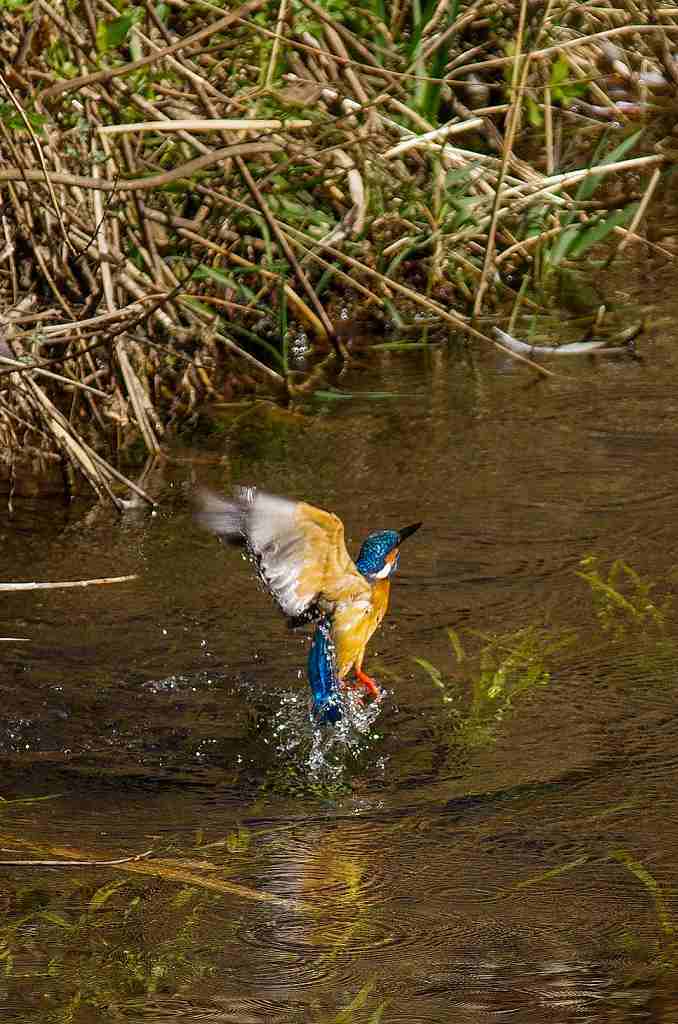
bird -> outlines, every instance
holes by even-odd
[[[247,547],[265,589],[273,596],[292,628],[312,623],[316,624],[307,665],[315,716],[319,721],[335,723],[341,716],[341,690],[349,685],[350,672],[371,698],[382,694],[375,680],[362,670],[367,644],[387,613],[390,591],[390,578],[398,567],[401,543],[421,527],[421,521],[399,530],[389,529],[371,533],[362,544],[357,560],[353,561],[346,548],[343,523],[337,515],[302,501],[297,501],[267,493],[254,487],[237,487],[230,501],[206,489],[197,492],[195,516],[200,525],[218,536],[221,540]]]

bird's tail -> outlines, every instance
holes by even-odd
[[[313,698],[314,712],[318,720],[322,722],[336,723],[341,717],[340,689],[336,669],[335,650],[331,635],[331,622],[329,616],[324,616],[319,622],[314,635],[308,659],[308,675]]]

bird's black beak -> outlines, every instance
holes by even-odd
[[[412,525],[406,527],[398,531],[399,541],[400,543],[413,534],[422,526],[422,522],[419,522]]]

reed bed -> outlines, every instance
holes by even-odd
[[[673,168],[678,72],[678,7],[660,3],[472,0],[317,3],[313,0],[253,0],[231,9],[210,0],[119,3],[95,0],[59,5],[9,1],[0,38],[0,461],[10,479],[27,460],[40,468],[58,465],[71,485],[82,474],[97,494],[121,507],[125,490],[148,496],[116,467],[131,444],[157,456],[170,432],[194,419],[204,403],[264,390],[287,402],[317,385],[329,367],[352,357],[342,315],[403,328],[410,321],[432,339],[462,333],[471,344],[500,345],[486,319],[545,309],[553,277],[605,242],[607,263],[630,245],[651,245],[640,232],[652,197]],[[550,372],[515,350],[502,349],[538,373]]]

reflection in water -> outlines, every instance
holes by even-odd
[[[49,1021],[390,1022],[587,1022],[675,1021],[678,743],[676,724],[675,492],[676,354],[667,339],[647,338],[645,363],[562,363],[548,384],[531,384],[516,365],[442,351],[374,355],[373,369],[349,373],[341,389],[400,393],[396,401],[312,401],[291,413],[251,414],[201,461],[182,451],[145,483],[163,503],[155,518],[132,510],[119,521],[106,510],[17,499],[15,517],[0,514],[5,579],[63,579],[139,573],[139,581],[124,589],[4,595],[0,636],[29,636],[30,644],[3,644],[2,796],[6,801],[51,796],[52,800],[0,804],[3,858],[61,859],[72,849],[99,860],[155,848],[155,875],[119,869],[1,869],[0,994],[3,1021]],[[251,587],[247,564],[190,525],[189,499],[198,479],[218,489],[250,481],[339,511],[352,555],[368,527],[425,519],[427,528],[408,553],[389,616],[371,651],[371,667],[388,691],[380,704],[351,708],[342,733],[313,731],[301,665],[309,639],[274,623],[268,598]]]

